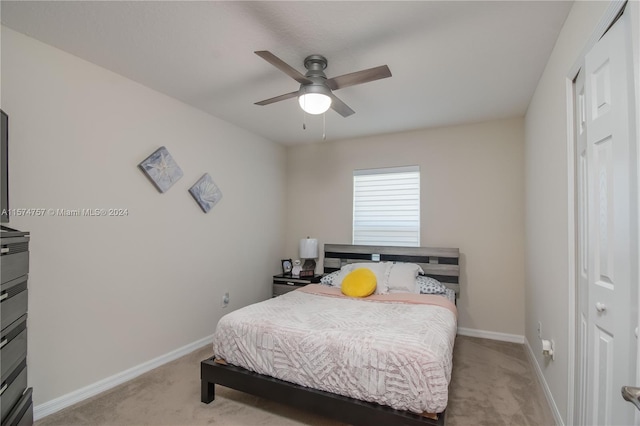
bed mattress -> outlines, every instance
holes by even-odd
[[[224,316],[217,325],[213,345],[216,357],[228,363],[262,374],[308,387],[417,413],[440,413],[447,405],[457,321],[455,305],[442,296],[409,294],[375,295],[360,300],[343,296],[337,288],[313,284],[272,299],[245,307]]]

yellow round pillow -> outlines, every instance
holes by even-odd
[[[369,268],[358,268],[346,275],[343,280],[341,286],[342,293],[348,296],[355,297],[365,297],[374,293],[377,283],[376,276]]]

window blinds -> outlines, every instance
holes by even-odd
[[[353,245],[415,246],[420,246],[420,173],[418,165],[405,167],[362,170],[356,170],[353,174]]]

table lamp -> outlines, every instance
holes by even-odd
[[[302,277],[309,276],[313,276],[315,273],[316,264],[315,260],[318,256],[318,243],[317,239],[312,239],[308,237],[305,239],[301,239],[299,245],[299,254],[301,259],[305,259],[300,275]]]

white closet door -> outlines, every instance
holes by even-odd
[[[621,398],[620,390],[623,385],[632,385],[636,377],[636,339],[634,334],[636,323],[637,297],[635,292],[638,266],[637,234],[637,185],[635,151],[629,120],[630,98],[632,84],[626,19],[622,17],[585,56],[584,83],[586,118],[586,196],[587,214],[586,223],[588,299],[586,303],[587,364],[587,424],[608,425],[630,425],[634,424],[635,408]]]

